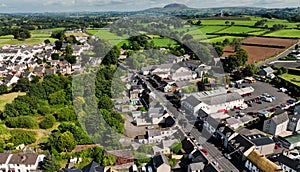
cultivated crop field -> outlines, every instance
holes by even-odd
[[[261,31],[264,29],[258,28],[245,27],[241,26],[231,26],[233,27],[228,27],[228,28],[223,30],[217,33],[243,33],[254,32]]]
[[[273,38],[257,37],[251,37],[242,41],[242,43],[247,44],[262,45],[275,46],[279,46],[288,47],[298,42],[298,40],[296,39],[289,39]]]

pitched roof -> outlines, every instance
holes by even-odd
[[[242,135],[239,134],[237,135],[230,140],[229,141],[230,144],[235,147],[235,149],[243,148],[244,149],[240,151],[244,153],[245,152],[253,146],[255,145],[248,139]]]
[[[260,146],[264,145],[273,144],[274,142],[273,140],[266,136],[260,134],[256,134],[254,135],[249,135],[247,136],[249,140],[253,142],[256,146]]]
[[[276,124],[280,124],[289,120],[288,114],[285,112],[286,113],[282,113],[273,117],[271,120]]]
[[[277,161],[289,167],[298,172],[300,172],[300,161],[298,160],[294,160],[284,155],[280,154],[279,156],[275,157],[275,161]]]
[[[13,154],[9,161],[9,164],[32,164],[32,165],[36,163],[38,156],[37,154],[25,154],[22,153],[18,154]]]
[[[274,72],[272,71],[274,70],[270,67],[265,68],[263,70],[268,73]]]
[[[281,168],[274,163],[260,154],[258,151],[254,150],[247,156],[247,157],[249,161],[259,168],[261,171],[272,172],[279,171],[280,169]]]
[[[126,158],[128,159],[133,158],[133,155],[131,150],[129,149],[124,149],[120,150],[116,150],[108,151],[106,152],[114,156],[119,157]]]
[[[158,154],[153,157],[153,165],[156,169],[162,165],[162,164],[166,164],[169,165],[169,163],[165,155],[161,153]]]
[[[106,167],[101,166],[97,163],[94,161],[91,162],[91,163],[86,166],[82,168],[82,172],[104,172],[105,168]]]
[[[81,172],[83,171],[75,167],[71,167],[73,168],[68,169],[70,168],[64,168],[58,172]]]
[[[0,153],[0,164],[5,164],[10,154],[6,153]]]
[[[211,97],[206,97],[208,98],[201,99],[201,101],[209,105],[215,105],[222,104],[226,102],[230,102],[243,99],[238,93],[229,93],[227,94],[223,94]]]
[[[195,107],[201,103],[194,95],[190,95],[192,96],[187,97],[184,101],[188,103],[192,106]]]

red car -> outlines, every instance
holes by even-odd
[[[206,149],[201,149],[201,150],[206,156],[208,153]]]
[[[280,146],[278,144],[275,144],[275,149],[278,149],[276,150],[280,149]]]

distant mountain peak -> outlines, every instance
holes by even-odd
[[[163,7],[165,9],[179,9],[190,8],[186,6],[187,5],[176,3],[171,3],[173,4],[169,4]]]

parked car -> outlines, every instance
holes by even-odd
[[[259,104],[263,104],[264,103],[260,100],[256,102]]]
[[[277,150],[281,148],[278,144],[275,144],[275,149]]]
[[[206,155],[208,155],[208,151],[205,149],[201,149],[202,152]]]
[[[279,91],[284,92],[286,92],[289,91],[285,88],[281,87],[280,89],[279,87]]]

